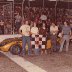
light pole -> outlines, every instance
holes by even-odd
[[[28,4],[30,8],[30,1],[28,0]]]
[[[56,14],[57,13],[56,10],[57,10],[57,3],[58,3],[58,0],[56,0],[56,3],[55,3],[55,18],[56,18]],[[56,20],[56,19],[55,20]]]
[[[23,0],[22,5],[22,19],[23,17],[23,12],[24,8],[23,10],[24,6],[24,1],[26,0]]]
[[[11,24],[13,24],[12,28],[13,32],[12,32],[14,35],[14,28],[15,30],[14,26],[15,22],[14,21],[14,0],[13,1],[13,14],[12,12],[13,16],[13,23]]]
[[[43,9],[44,7],[44,0],[43,1]]]

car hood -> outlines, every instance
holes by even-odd
[[[15,38],[10,38],[3,40],[0,44],[0,46],[3,46],[9,43],[16,41],[22,41],[22,37],[18,38],[17,37]]]

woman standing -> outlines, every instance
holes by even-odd
[[[41,42],[42,40],[41,47],[41,54],[46,53],[47,53],[46,50],[46,38],[47,32],[46,27],[44,22],[42,26],[39,30],[39,35],[42,35],[42,39]]]
[[[39,39],[38,34],[39,32],[38,27],[37,27],[35,22],[34,21],[34,25],[31,29],[31,35],[32,33],[31,38],[32,36],[31,41],[32,48],[34,48],[34,51],[35,55],[39,55]]]

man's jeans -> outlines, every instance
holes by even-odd
[[[66,40],[66,51],[68,51],[69,43],[70,36],[68,35],[64,35],[62,39],[62,40],[59,52],[62,52],[63,47]]]
[[[25,47],[26,49],[26,44],[28,44],[28,55],[32,54],[31,53],[31,44],[30,37],[28,36],[22,36],[22,54],[25,55],[25,49],[26,51]]]
[[[57,35],[51,35],[51,39],[52,49],[54,51],[56,51],[57,47]]]

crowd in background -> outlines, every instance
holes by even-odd
[[[68,21],[72,28],[71,22],[72,24],[72,21],[69,17],[68,19],[69,14],[69,10],[68,9],[60,8],[54,9],[56,8],[50,8],[46,7],[48,8],[36,7],[27,7],[27,6],[23,8],[23,15],[22,13],[22,9],[21,5],[18,5],[14,6],[14,17],[11,22],[10,18],[11,20],[11,18],[8,17],[8,15],[10,11],[6,12],[8,11],[5,12],[7,13],[3,12],[3,7],[1,4],[0,9],[0,21],[3,21],[4,23],[5,24],[1,26],[4,26],[1,28],[0,26],[0,34],[5,34],[18,33],[18,30],[22,23],[23,21],[24,23],[27,19],[29,22],[29,24],[36,22],[36,23],[38,27],[38,28],[44,23],[45,23],[47,28],[50,29],[48,28],[51,24],[51,22],[55,22],[55,24],[59,26],[60,27],[61,27],[64,21]],[[4,30],[5,29],[7,30]]]
[[[12,26],[12,25],[11,21],[12,23],[11,19],[12,21],[11,14],[11,8],[9,7],[10,5],[9,6],[5,6],[1,4],[0,7],[0,34],[11,34]],[[7,5],[8,5],[8,4],[7,3]]]
[[[47,28],[49,29],[48,27],[51,25],[51,22],[55,22],[56,25],[58,25],[60,28],[63,24],[64,21],[67,21],[70,25],[72,20],[70,18],[67,17],[69,16],[69,10],[68,9],[60,9],[60,8],[57,8],[56,11],[55,11],[55,8],[41,8],[41,7],[24,7],[24,9],[23,9],[24,11],[23,11],[23,17],[22,15],[21,12],[18,12],[19,9],[21,9],[20,7],[18,7],[19,9],[17,9],[16,13],[18,17],[18,14],[19,14],[19,18],[15,18],[15,19],[20,21],[20,23],[19,23],[21,25],[21,21],[24,22],[27,20],[29,21],[29,24],[36,22],[38,29],[42,24],[45,23]],[[15,26],[18,26],[15,24]],[[57,12],[55,13],[55,12]],[[21,17],[20,16],[21,16]],[[16,27],[17,28],[17,27]],[[17,30],[18,31],[18,30]],[[49,31],[49,30],[48,31]]]

